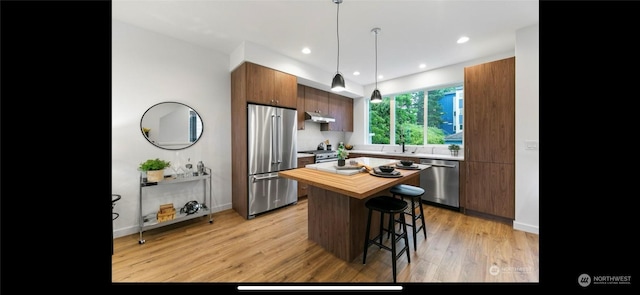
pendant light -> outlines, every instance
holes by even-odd
[[[375,88],[371,96],[370,101],[372,103],[378,103],[382,102],[382,97],[377,85],[378,74],[377,71],[377,43],[378,35],[381,30],[380,28],[374,28],[370,31],[375,34]]]
[[[338,43],[337,66],[336,74],[333,78],[331,86],[331,90],[334,91],[339,92],[345,90],[345,82],[343,76],[340,74],[339,69],[339,56],[340,52],[339,45],[339,32],[338,28],[339,24],[338,18],[339,14],[339,4],[343,2],[343,0],[333,0],[333,2],[337,4],[337,15],[336,19],[337,19],[336,31]]]

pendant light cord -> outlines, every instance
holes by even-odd
[[[378,79],[377,68],[378,59],[377,58],[378,44],[377,46],[378,35],[378,31],[375,31],[375,60],[376,58],[375,67],[375,79],[376,85],[375,89],[377,89],[378,84],[377,79]]]
[[[382,96],[379,90],[378,89],[378,35],[380,31],[380,28],[375,27],[370,31],[375,34],[375,88],[373,92],[372,93],[370,101],[372,103],[378,103],[382,101]]]
[[[337,5],[337,9],[336,26],[337,44],[337,50],[338,48],[337,57],[337,68],[336,73],[339,73],[339,66],[340,52],[340,48],[339,29],[339,7],[340,3],[338,1]]]

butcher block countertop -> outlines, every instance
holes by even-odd
[[[422,170],[412,170],[396,169],[404,176],[396,178],[389,178],[374,176],[365,171],[354,175],[346,175],[322,171],[310,168],[299,168],[280,172],[279,176],[295,180],[328,190],[359,199],[365,199],[379,192],[401,183],[405,181],[407,177],[411,176],[420,172]],[[420,165],[427,169],[430,165]],[[398,160],[388,159],[390,161],[400,162]],[[361,158],[366,160],[371,158]]]

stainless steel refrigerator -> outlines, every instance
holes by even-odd
[[[249,104],[247,120],[248,136],[248,199],[248,219],[254,218],[258,214],[297,202],[297,181],[280,177],[277,172],[297,168],[297,111],[291,109],[261,105]]]

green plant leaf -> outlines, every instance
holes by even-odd
[[[154,159],[149,159],[144,162],[140,163],[139,170],[144,171],[163,170],[171,166],[170,161],[165,161],[158,158]]]

